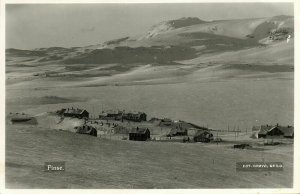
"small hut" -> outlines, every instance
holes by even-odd
[[[132,129],[131,129],[129,133],[129,140],[138,141],[145,141],[149,139],[150,139],[150,132],[148,128],[141,128],[137,127]]]

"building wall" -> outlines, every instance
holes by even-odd
[[[129,133],[129,140],[144,141],[145,141],[150,138],[150,132],[148,131],[145,133]]]

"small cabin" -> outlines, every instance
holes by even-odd
[[[148,128],[141,128],[137,127],[130,130],[129,135],[129,140],[138,141],[145,141],[149,139],[150,139],[150,132]]]

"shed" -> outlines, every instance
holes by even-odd
[[[141,128],[137,127],[132,129],[131,129],[129,133],[129,140],[140,141],[147,141],[145,140],[150,139],[150,132],[148,128]]]

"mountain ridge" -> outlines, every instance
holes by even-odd
[[[30,57],[29,61],[41,63],[56,63],[69,65],[72,64],[106,64],[110,63],[125,64],[154,64],[159,65],[176,64],[181,61],[192,60],[201,62],[201,56],[214,55],[222,56],[220,53],[246,51],[251,48],[266,47],[276,50],[281,53],[280,49],[288,49],[294,45],[290,44],[288,47],[276,48],[279,42],[286,41],[289,34],[293,40],[294,32],[294,20],[292,16],[281,15],[267,18],[252,18],[246,19],[224,20],[205,21],[195,17],[185,17],[173,20],[164,21],[152,26],[146,33],[135,37],[124,37],[89,46],[81,47],[73,47],[69,48],[59,47],[40,48],[31,50],[6,49],[7,61],[10,61],[10,57]],[[293,58],[288,56],[289,61]],[[293,53],[285,52],[288,55]],[[250,55],[247,55],[247,61]],[[255,53],[255,50],[250,51]]]

